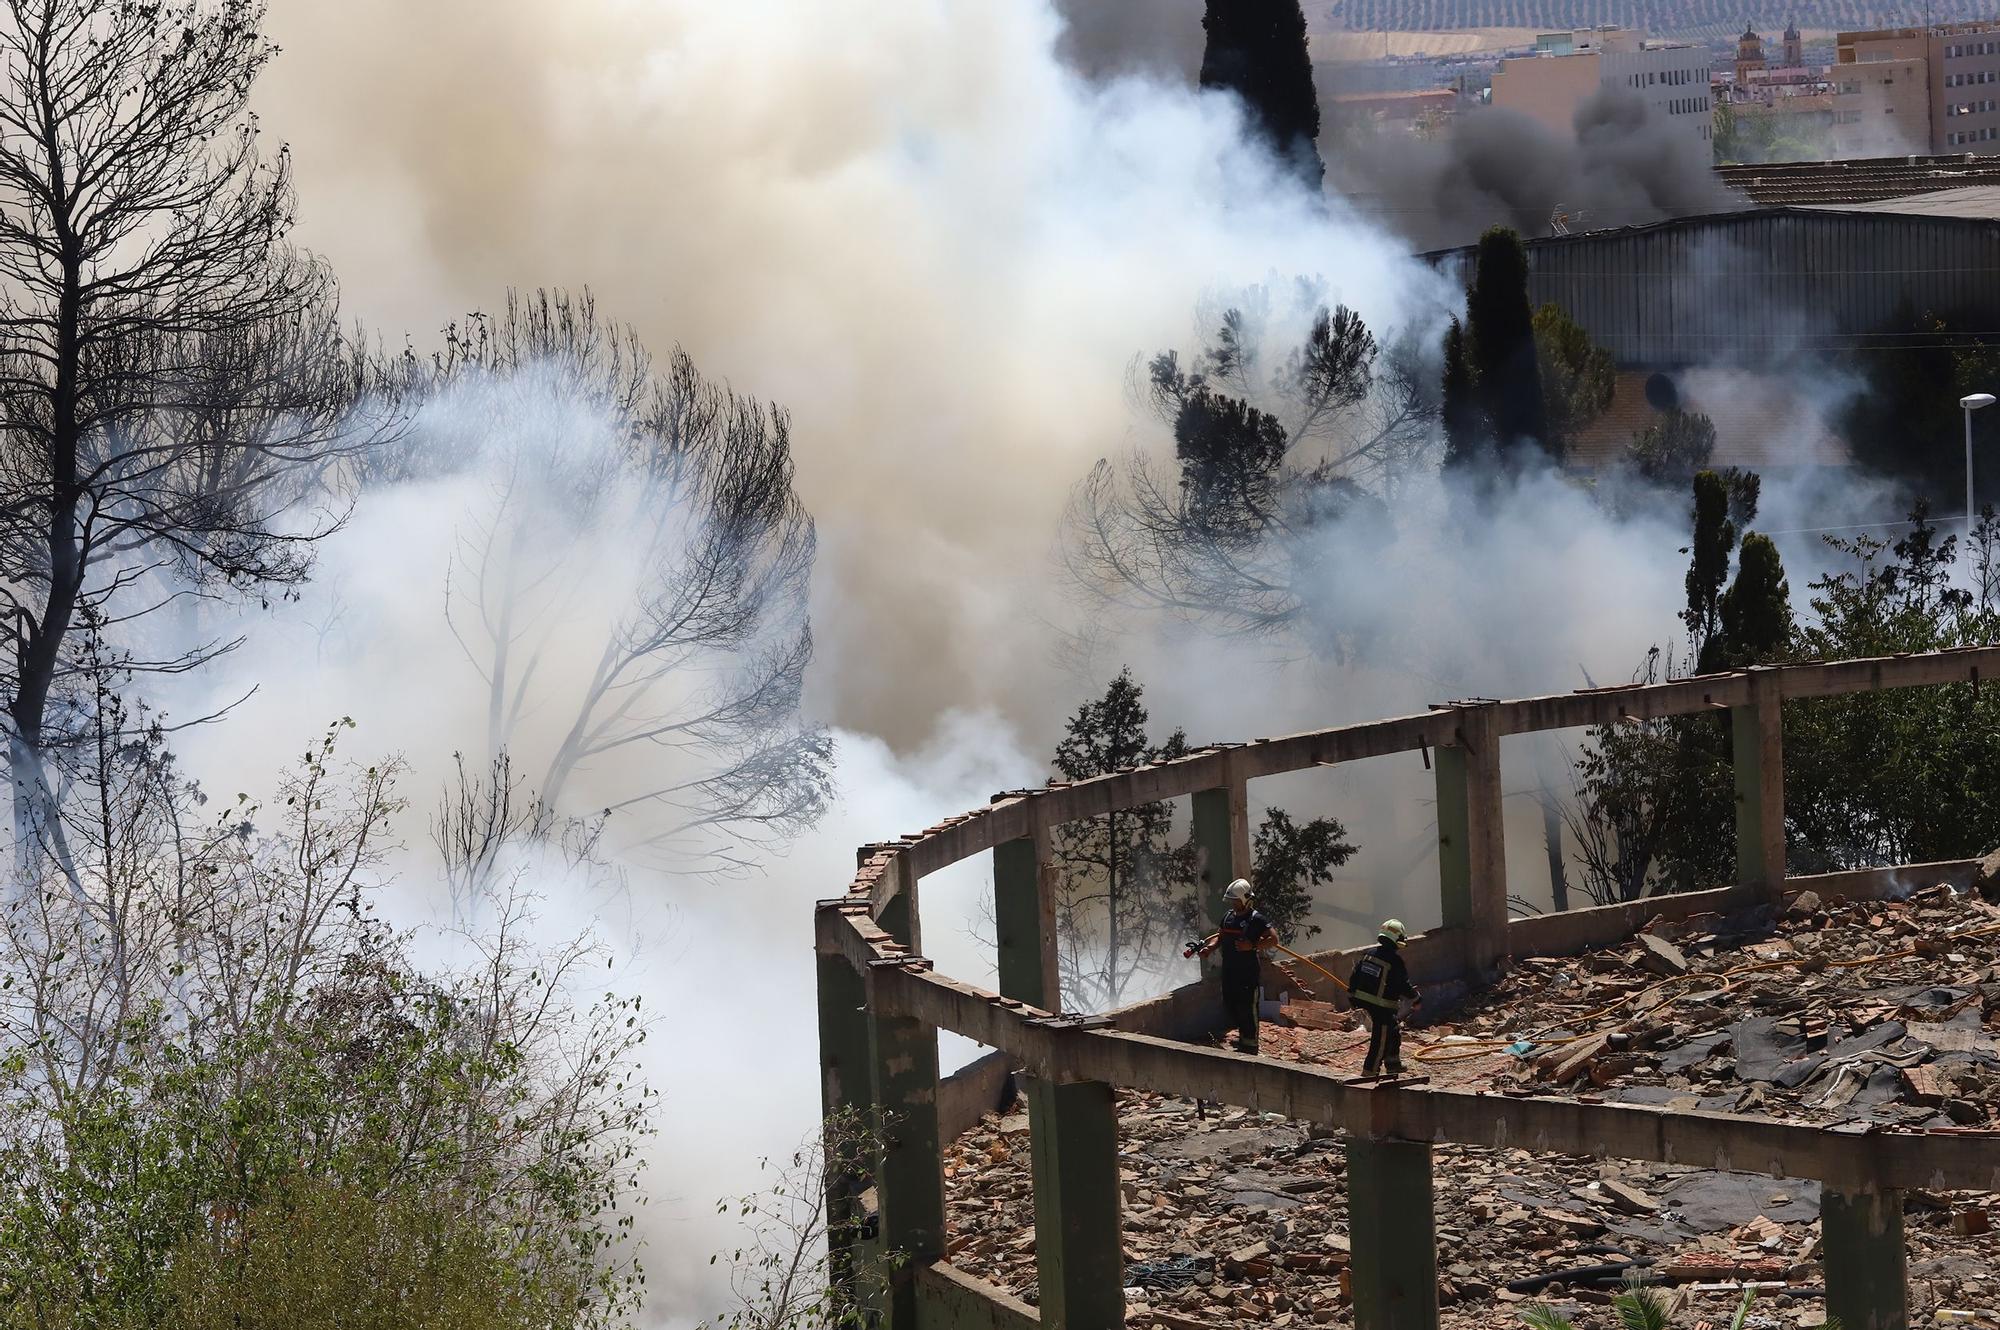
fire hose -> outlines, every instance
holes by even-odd
[[[1333,982],[1343,992],[1349,991],[1349,985],[1337,975],[1305,956],[1281,944],[1274,944],[1275,949],[1320,973]],[[1220,934],[1211,934],[1206,937],[1186,943],[1183,953],[1183,958],[1191,958],[1217,938]]]

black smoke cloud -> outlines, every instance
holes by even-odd
[[[1524,116],[1492,108],[1469,110],[1431,141],[1398,130],[1352,133],[1329,114],[1320,147],[1329,169],[1329,186],[1362,213],[1422,251],[1470,243],[1486,227],[1504,223],[1532,237],[1548,234],[1558,206],[1570,217],[1571,229],[1623,226],[1747,206],[1714,177],[1709,152],[1628,88],[1606,88],[1579,107],[1573,141]],[[1094,81],[1137,75],[1193,83],[1203,50],[1202,0],[1056,0],[1064,26],[1057,53],[1067,67]],[[1322,100],[1347,85],[1342,64],[1327,62],[1316,67]]]
[[[1333,187],[1361,211],[1423,251],[1471,243],[1485,227],[1504,223],[1532,237],[1551,233],[1551,217],[1560,207],[1574,230],[1636,225],[1679,216],[1735,210],[1748,204],[1715,177],[1705,144],[1692,138],[1627,88],[1603,89],[1579,106],[1573,142],[1518,113],[1496,108],[1477,108],[1456,118],[1443,133],[1428,141],[1396,130],[1351,139],[1327,154]]]

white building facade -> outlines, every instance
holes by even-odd
[[[1526,114],[1566,137],[1573,137],[1577,107],[1602,88],[1626,88],[1650,105],[1662,119],[1707,152],[1712,138],[1711,63],[1706,47],[1646,40],[1631,30],[1612,27],[1539,37],[1536,54],[1502,60],[1492,80],[1492,104]]]

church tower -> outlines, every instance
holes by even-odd
[[[1789,68],[1798,68],[1804,65],[1802,37],[1797,28],[1795,20],[1789,22],[1783,37],[1782,66]]]
[[[1762,39],[1747,23],[1745,30],[1739,39],[1734,67],[1735,81],[1739,87],[1746,86],[1752,81],[1752,75],[1764,72],[1767,68]]]

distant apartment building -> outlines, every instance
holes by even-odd
[[[1492,105],[1524,113],[1563,137],[1574,137],[1576,109],[1602,88],[1623,87],[1634,92],[1705,150],[1711,139],[1710,59],[1705,47],[1646,40],[1637,32],[1621,28],[1597,28],[1539,36],[1533,54],[1501,60],[1492,78]]]
[[[2000,23],[1984,22],[1837,34],[1836,64],[1830,73],[1834,96],[1834,148],[1838,156],[1851,157],[1968,152],[2000,154]]]

